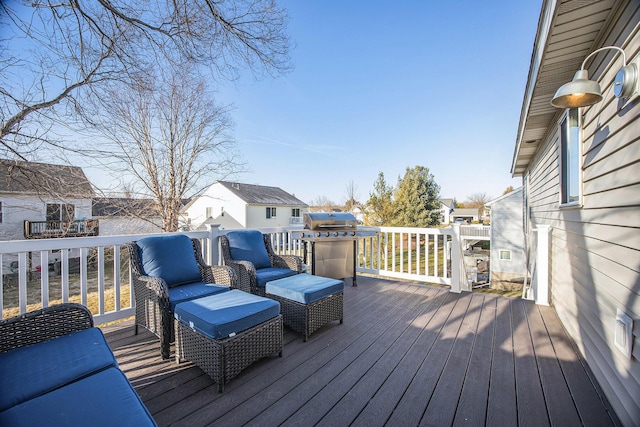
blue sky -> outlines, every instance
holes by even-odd
[[[441,196],[464,201],[470,194],[482,192],[497,198],[508,185],[519,186],[520,180],[511,178],[510,169],[522,102],[541,4],[540,0],[515,1],[511,0],[439,2],[425,1],[384,2],[378,1],[310,1],[288,0],[279,2],[290,11],[289,34],[295,45],[292,54],[294,70],[283,77],[256,81],[247,76],[217,89],[220,103],[233,103],[234,137],[251,171],[234,177],[236,181],[280,187],[308,203],[322,195],[339,204],[346,201],[346,186],[353,180],[358,200],[366,202],[379,172],[383,172],[388,183],[394,185],[408,167],[427,166],[441,187]]]

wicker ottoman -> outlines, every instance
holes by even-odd
[[[338,320],[343,324],[343,298],[344,282],[340,280],[322,277],[304,273],[268,282],[266,286],[266,296],[280,302],[283,319],[284,323],[296,331],[304,334],[304,341],[307,341],[309,335],[324,325],[332,321]]]
[[[176,305],[175,311],[176,363],[188,360],[197,365],[217,383],[219,392],[223,392],[226,383],[255,361],[264,357],[277,353],[282,357],[283,339],[283,323],[279,304],[275,301],[238,290],[230,291],[193,300]]]

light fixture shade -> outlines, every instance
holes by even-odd
[[[588,79],[588,71],[583,69],[576,72],[572,81],[560,87],[555,94],[551,102],[552,105],[559,108],[575,108],[587,106],[600,102],[603,98],[601,91],[600,85],[596,82]]]

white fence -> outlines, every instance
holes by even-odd
[[[87,305],[90,300],[96,301],[91,307],[96,325],[121,319],[134,315],[134,302],[126,251],[120,251],[123,245],[151,234],[6,241],[0,242],[0,303],[4,318],[56,303],[72,301]],[[461,249],[460,226],[455,225],[449,228],[432,229],[382,227],[376,229],[377,235],[358,240],[357,271],[387,277],[407,279],[450,286],[453,293],[471,289],[466,279]],[[280,254],[304,255],[304,242],[292,238],[291,233],[300,227],[285,227],[259,230],[271,235],[274,250]],[[217,235],[227,232],[214,226],[208,231],[182,233],[202,241],[204,259],[210,264],[220,264]],[[49,265],[54,253],[60,269],[52,276],[49,271]],[[11,261],[17,265],[12,275],[6,270]],[[34,264],[34,259],[38,259],[39,265]]]

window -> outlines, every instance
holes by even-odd
[[[3,223],[3,211],[2,207],[3,209],[2,201],[0,201],[0,224]]]
[[[213,208],[211,207],[206,207],[206,218],[212,218],[212,212]]]
[[[575,205],[580,203],[580,197],[581,191],[580,187],[581,175],[580,161],[581,157],[580,148],[580,135],[579,114],[578,109],[568,109],[567,116],[561,123],[561,151],[560,155],[561,167],[561,204]]]
[[[300,217],[300,209],[298,208],[292,208],[292,211],[291,216],[294,217]]]
[[[510,261],[511,259],[511,251],[509,250],[500,250],[499,253],[499,259],[502,260],[506,260]]]
[[[267,207],[266,210],[266,217],[267,219],[276,217],[276,208],[274,207]]]
[[[75,219],[75,208],[73,204],[60,204],[56,203],[52,204],[48,203],[46,205],[46,221],[55,221],[70,222]]]

